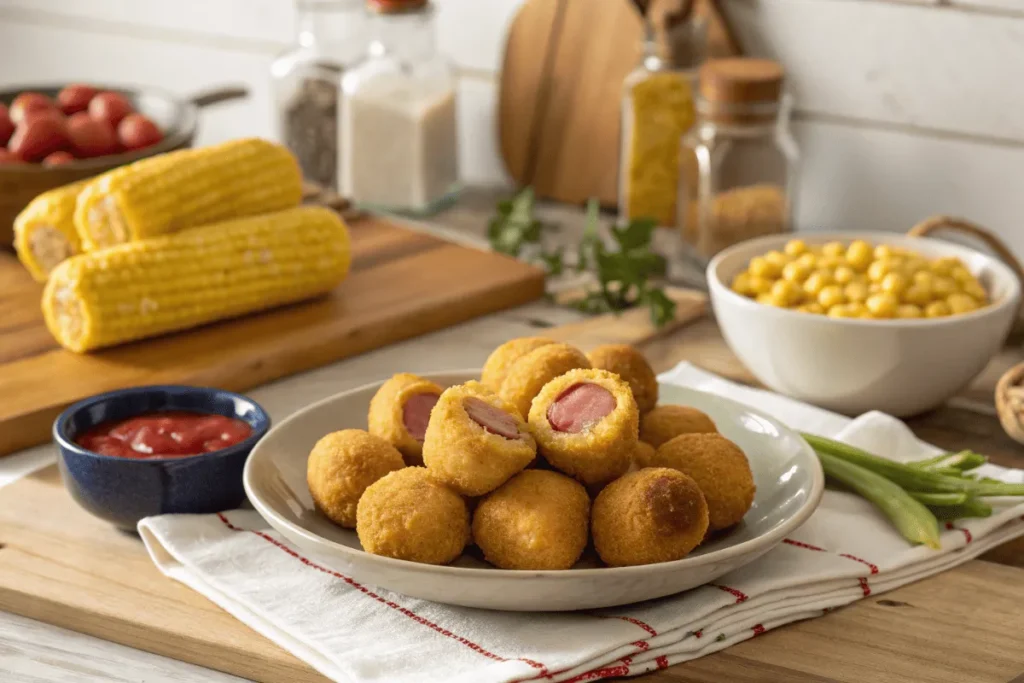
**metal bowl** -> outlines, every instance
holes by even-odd
[[[189,98],[182,98],[158,89],[146,88],[130,88],[100,85],[98,89],[121,93],[130,101],[134,109],[152,119],[165,135],[159,143],[147,148],[118,154],[79,160],[56,166],[44,166],[40,164],[17,164],[0,166],[0,247],[11,244],[13,240],[12,224],[17,214],[34,198],[45,191],[99,174],[113,168],[155,155],[192,146],[196,133],[200,109],[213,104],[248,97],[247,88],[234,86],[220,88]],[[37,92],[54,98],[63,85],[26,85],[0,91],[0,101],[9,105],[18,94],[28,91]]]

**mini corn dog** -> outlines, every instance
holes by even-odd
[[[77,197],[89,181],[85,180],[60,187],[40,194],[21,211],[14,222],[14,243],[19,259],[36,281],[45,282],[50,271],[61,262],[79,252],[81,247],[73,219]]]
[[[301,174],[295,158],[282,146],[257,138],[245,138],[203,148],[182,150],[152,157],[107,172],[86,185],[78,199],[74,217],[75,226],[86,251],[171,233],[228,219],[281,210],[299,205],[302,194]]]
[[[330,291],[346,277],[352,253],[346,226],[335,212],[322,207],[299,207],[275,213],[227,221],[174,234],[81,254],[61,263],[51,274],[43,293],[43,313],[48,329],[63,347],[81,352],[192,327],[310,298]]]
[[[571,370],[581,368],[589,368],[590,364],[583,352],[568,344],[550,343],[539,347],[521,356],[510,366],[498,393],[503,399],[513,405],[524,419],[528,417],[532,401],[546,384],[553,379]]]
[[[433,382],[409,373],[398,373],[383,384],[371,400],[368,413],[368,431],[390,443],[401,453],[408,466],[423,466],[423,441],[431,412],[444,389]]]

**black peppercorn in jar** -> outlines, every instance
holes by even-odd
[[[298,35],[295,45],[275,60],[271,67],[271,76],[276,109],[275,114],[278,137],[296,156],[305,179],[336,191],[341,184],[337,177],[340,77],[347,67],[360,60],[366,49],[365,14],[361,0],[297,0]]]

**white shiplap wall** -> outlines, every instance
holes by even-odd
[[[992,227],[1024,255],[1024,9],[1024,0],[721,0],[744,45],[754,53],[777,57],[786,65],[798,106],[795,128],[805,159],[798,221],[803,229],[902,228],[937,212],[960,214]],[[245,82],[253,92],[249,101],[209,109],[202,120],[201,143],[244,134],[272,134],[267,72],[271,60],[290,40],[294,24],[293,4],[287,0],[0,0],[0,83],[79,79],[152,84],[185,94],[219,84]],[[439,44],[460,68],[461,161],[467,182],[507,183],[495,138],[496,75],[499,70],[505,30],[522,0],[437,0]]]

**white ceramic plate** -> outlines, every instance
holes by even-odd
[[[333,569],[358,581],[426,600],[489,609],[519,611],[558,611],[601,608],[662,597],[702,585],[763,555],[806,520],[817,506],[824,490],[823,474],[815,455],[797,433],[769,417],[743,405],[713,395],[674,386],[660,385],[661,402],[695,406],[713,418],[722,434],[736,442],[747,454],[758,490],[753,505],[743,521],[732,532],[705,545],[680,561],[618,569],[599,566],[589,549],[575,569],[564,571],[515,571],[492,568],[471,548],[451,566],[434,566],[372,555],[362,550],[355,532],[336,526],[316,511],[306,485],[306,459],[315,442],[326,433],[347,428],[366,428],[368,403],[381,384],[376,383],[331,397],[303,409],[273,427],[251,452],[244,473],[244,485],[250,501],[265,519],[287,539]],[[477,373],[466,371],[425,375],[445,387],[479,377]]]

